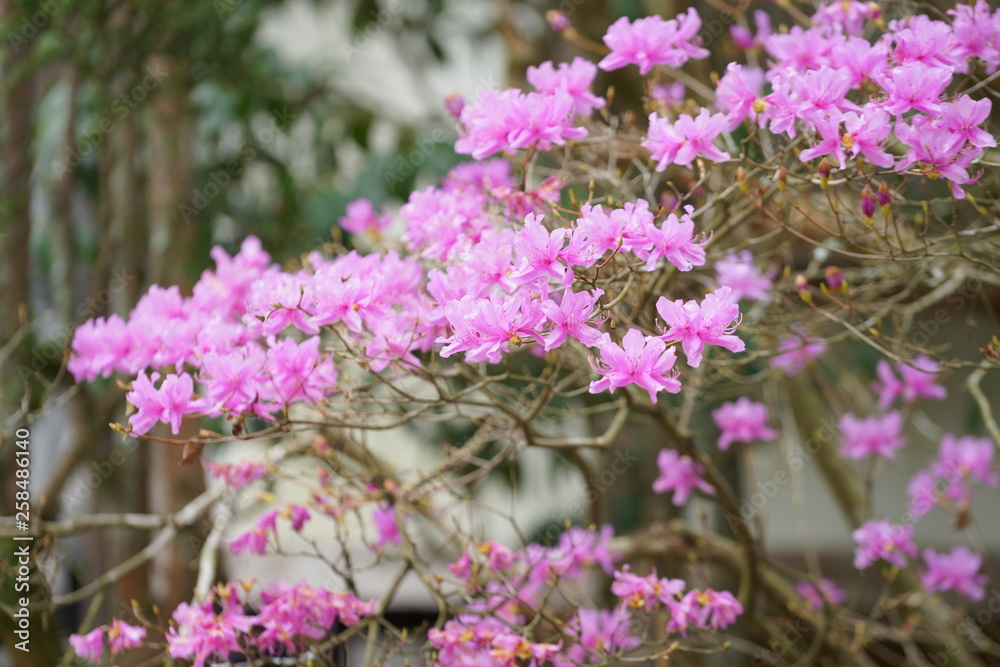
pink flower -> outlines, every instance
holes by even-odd
[[[707,241],[704,235],[696,236],[694,230],[695,224],[691,217],[694,208],[688,205],[680,219],[673,213],[669,214],[658,228],[650,222],[642,228],[640,235],[641,240],[637,241],[633,251],[637,258],[646,259],[646,271],[653,271],[660,260],[664,258],[681,271],[689,271],[694,267],[704,265],[706,260],[704,246]]]
[[[979,0],[972,6],[961,4],[947,12],[954,16],[952,31],[955,41],[955,56],[964,60],[971,57],[977,57],[992,65],[1000,64],[1000,41],[997,37],[1000,32],[996,13],[990,16],[990,7],[986,0]]]
[[[71,347],[72,355],[67,367],[77,382],[85,381],[92,382],[98,377],[108,378],[115,371],[132,374],[140,370],[134,349],[133,335],[123,319],[117,315],[112,315],[107,318],[99,318],[87,321],[75,331]]]
[[[544,347],[546,351],[559,347],[571,336],[590,348],[597,345],[601,337],[601,333],[590,318],[595,305],[603,293],[603,289],[592,292],[575,292],[568,289],[563,292],[560,304],[556,304],[554,300],[545,301],[541,305],[542,311],[553,327],[545,338]]]
[[[319,353],[320,337],[313,336],[298,344],[292,338],[284,338],[268,349],[267,354],[266,369],[272,384],[275,400],[283,405],[287,406],[294,402],[317,403],[336,391],[337,372],[330,357],[325,358]]]
[[[555,278],[565,287],[572,279],[572,273],[565,263],[561,262],[561,255],[568,230],[564,228],[558,228],[550,232],[541,224],[544,216],[529,214],[525,219],[525,226],[514,236],[514,248],[516,256],[520,259],[520,263],[510,278],[517,284],[527,284],[539,279]]]
[[[770,293],[773,287],[771,278],[760,273],[753,261],[753,254],[748,250],[741,250],[716,262],[715,266],[717,283],[730,289],[730,299],[735,302],[745,299],[764,301],[770,301]]]
[[[614,571],[614,581],[611,586],[611,592],[622,600],[623,606],[648,612],[652,611],[659,604],[665,604],[673,602],[683,593],[686,585],[683,580],[678,579],[658,578],[655,569],[648,575],[642,576],[631,573],[629,564],[625,564],[620,571]]]
[[[486,194],[495,189],[512,187],[516,184],[511,174],[511,162],[499,158],[490,160],[467,162],[456,165],[448,174],[441,184],[446,191],[468,191],[478,194]]]
[[[381,550],[385,544],[390,543],[397,545],[401,544],[401,537],[397,522],[397,512],[394,506],[383,503],[372,512],[372,519],[376,529],[377,535],[375,546],[376,550]]]
[[[306,508],[302,506],[293,504],[288,507],[283,514],[284,517],[290,519],[294,531],[300,532],[304,526],[305,523],[310,520],[310,514]]]
[[[364,198],[360,198],[348,204],[346,208],[346,215],[338,219],[338,223],[343,229],[352,234],[377,233],[391,225],[391,218],[383,211],[380,215],[376,212],[370,200]]]
[[[835,605],[842,603],[846,598],[846,593],[838,588],[833,581],[824,577],[818,580],[815,584],[810,581],[801,581],[797,582],[795,587],[797,592],[806,599],[809,606],[812,610],[817,611],[823,608],[824,604]]]
[[[219,414],[225,409],[230,410],[238,414],[258,403],[260,396],[259,386],[267,376],[263,374],[264,353],[257,345],[250,345],[241,350],[222,353],[212,352],[206,354],[202,360],[202,373],[198,380],[206,385],[205,401],[214,413]]]
[[[739,600],[728,591],[718,591],[708,588],[697,595],[697,600],[701,607],[701,613],[698,620],[698,625],[705,629],[718,630],[726,628],[733,624],[739,616],[743,614],[744,609]]]
[[[249,296],[246,302],[247,316],[258,319],[261,323],[261,330],[264,335],[276,335],[291,325],[306,333],[313,335],[319,333],[319,328],[310,321],[311,313],[307,312],[302,306],[309,283],[309,278],[304,275],[292,275],[273,268],[252,285]]]
[[[885,414],[882,418],[874,417],[859,419],[849,412],[840,419],[840,427],[844,440],[841,451],[845,457],[858,460],[871,455],[879,455],[892,460],[896,451],[907,443],[901,434],[902,424],[902,415],[896,411]]]
[[[647,201],[640,199],[635,202],[626,202],[622,207],[605,213],[601,205],[592,206],[585,203],[581,208],[581,214],[572,233],[571,240],[561,255],[566,262],[575,266],[589,266],[595,263],[608,251],[630,252],[635,246],[643,247],[649,244],[647,237],[654,217]]]
[[[827,116],[839,118],[842,112],[857,109],[856,105],[847,99],[847,94],[851,88],[851,77],[848,70],[823,66],[819,69],[806,71],[794,79],[794,89],[800,100],[798,113],[800,117],[815,122],[816,117]]]
[[[262,461],[241,461],[231,464],[221,464],[213,462],[204,462],[203,466],[214,478],[222,478],[227,486],[234,490],[240,489],[248,486],[258,479],[268,474],[269,470],[267,463]]]
[[[771,23],[770,16],[764,11],[759,9],[754,11],[755,25],[757,29],[756,36],[747,29],[737,24],[730,26],[730,34],[737,47],[744,51],[761,47],[764,41],[771,34]]]
[[[965,137],[961,134],[949,130],[940,124],[915,117],[912,126],[898,121],[893,128],[899,141],[911,147],[896,166],[897,171],[904,172],[920,162],[925,166],[919,172],[931,178],[944,178],[950,181],[952,194],[956,199],[964,199],[965,193],[961,186],[973,183],[977,180],[968,174],[967,169],[982,149],[962,149],[966,146]]]
[[[962,504],[972,503],[971,481],[978,481],[989,487],[995,487],[999,481],[993,466],[994,454],[994,445],[989,438],[979,438],[972,436],[957,437],[952,434],[945,434],[942,440],[937,459],[931,469],[933,474],[949,483],[944,493],[951,499]]]
[[[881,15],[881,11],[875,3],[856,0],[832,0],[820,6],[811,18],[815,24],[820,25],[842,27],[847,34],[860,35],[869,19],[874,18]]]
[[[242,534],[230,543],[230,551],[235,555],[239,555],[245,550],[261,556],[266,550],[269,536],[276,534],[276,521],[280,511],[275,509],[267,512],[260,517],[252,530]]]
[[[421,363],[413,351],[421,348],[420,338],[424,333],[415,321],[400,319],[379,321],[374,327],[373,336],[365,348],[365,356],[368,361],[368,368],[375,373],[379,373],[391,365],[412,369],[421,368]]]
[[[700,59],[709,56],[708,51],[696,45],[696,38],[701,26],[701,19],[693,8],[686,13],[666,22],[659,16],[644,17],[631,22],[625,17],[620,18],[608,28],[603,40],[612,52],[597,65],[603,70],[610,71],[632,64],[639,65],[640,75],[647,75],[656,64],[677,68],[690,59]]]
[[[894,158],[881,147],[891,131],[889,115],[881,109],[867,109],[860,113],[848,112],[843,115],[843,121],[846,131],[839,141],[851,157],[855,157],[860,153],[874,165],[885,168],[891,168],[894,164]]]
[[[562,92],[572,97],[575,103],[575,113],[584,116],[590,115],[594,109],[604,108],[605,100],[594,95],[590,90],[598,69],[596,65],[578,56],[571,63],[560,63],[556,70],[551,61],[547,61],[536,67],[528,67],[526,78],[540,93],[551,94]]]
[[[453,332],[452,336],[439,338],[437,342],[447,344],[440,353],[445,359],[459,351],[466,351],[465,360],[471,363],[485,360],[491,363],[499,363],[503,354],[509,352],[509,345],[521,346],[529,336],[539,342],[544,339],[538,330],[543,318],[540,303],[529,300],[522,294],[510,295],[493,294],[487,299],[475,299],[468,295],[457,301],[448,302],[445,307],[445,313]]]
[[[748,397],[742,396],[735,402],[725,403],[711,413],[717,427],[722,431],[718,441],[719,450],[727,451],[733,442],[742,442],[748,444],[754,441],[769,441],[775,438],[777,433],[767,425],[768,416],[766,404],[751,401]]]
[[[680,632],[682,636],[686,637],[689,626],[698,625],[702,610],[699,605],[698,599],[699,591],[691,590],[678,600],[672,600],[668,603],[670,614],[670,618],[666,627],[667,633]]]
[[[593,651],[600,653],[614,654],[621,650],[628,650],[641,644],[641,639],[631,633],[630,616],[621,606],[611,610],[599,610],[580,607],[577,612],[576,627],[580,644]]]
[[[133,382],[131,391],[126,394],[127,400],[137,408],[137,412],[130,417],[129,424],[132,432],[139,435],[145,434],[158,422],[169,423],[173,434],[178,435],[183,416],[200,410],[200,402],[192,400],[193,380],[189,374],[167,374],[158,390],[152,383],[159,379],[159,373],[153,373],[151,378],[145,372],[141,372]]]
[[[913,525],[893,524],[886,520],[869,520],[851,534],[856,544],[854,567],[858,569],[865,569],[880,559],[902,569],[906,564],[906,555],[916,558],[917,550],[912,541]]]
[[[996,147],[996,141],[992,134],[980,126],[985,123],[991,113],[992,103],[990,99],[973,100],[967,95],[963,95],[954,102],[942,104],[941,120],[945,129],[964,138],[967,143],[979,148]]]
[[[714,493],[715,489],[702,478],[704,474],[704,466],[687,455],[681,455],[670,449],[662,449],[658,455],[657,462],[660,473],[659,477],[654,481],[652,489],[656,493],[665,493],[673,491],[672,503],[676,506],[683,506],[687,501],[693,490],[698,489],[708,494]]]
[[[820,141],[815,145],[800,152],[799,157],[804,163],[819,157],[832,155],[840,169],[845,169],[845,154],[840,131],[841,115],[838,111],[835,115],[818,114],[811,117],[811,121],[818,131],[820,136]]]
[[[716,92],[716,107],[727,114],[729,121],[727,130],[733,131],[747,118],[756,121],[758,115],[763,109],[764,102],[761,96],[763,91],[764,83],[764,72],[758,68],[745,68],[741,65],[734,62],[727,66],[726,74],[718,81]]]
[[[900,21],[895,21],[890,25],[895,46],[891,54],[893,59],[897,64],[904,65],[914,63],[924,64],[930,67],[953,68],[961,72],[967,71],[967,67],[959,52],[951,27],[946,22],[930,20],[926,15],[916,15],[908,18],[905,24]]]
[[[655,113],[650,115],[648,135],[641,145],[650,151],[652,160],[657,161],[656,171],[664,171],[669,164],[678,164],[690,168],[695,159],[699,155],[716,162],[724,162],[730,159],[729,153],[722,151],[714,146],[713,141],[729,127],[729,122],[724,114],[718,113],[713,115],[704,107],[694,119],[689,114],[680,114],[675,124]]]
[[[789,336],[781,339],[778,344],[778,348],[782,352],[771,358],[770,365],[783,371],[789,378],[800,372],[812,361],[825,353],[827,346],[822,340],[814,339],[804,339],[800,337]]]
[[[938,115],[941,111],[939,100],[941,95],[952,81],[952,68],[931,67],[920,62],[913,62],[893,69],[878,81],[887,92],[888,98],[884,108],[890,114],[898,116],[913,109],[932,115]]]
[[[914,475],[907,487],[907,492],[909,499],[908,512],[915,519],[921,518],[930,512],[938,502],[938,482],[934,475],[927,471],[921,471]]]
[[[880,382],[873,383],[873,390],[879,394],[878,408],[885,410],[898,397],[908,404],[915,402],[920,397],[936,400],[943,400],[947,395],[945,388],[935,383],[941,368],[940,364],[925,356],[920,355],[907,364],[901,364],[897,366],[902,379],[898,379],[887,361],[882,360],[877,364],[876,371]]]
[[[700,365],[705,345],[717,345],[735,353],[744,351],[745,343],[735,335],[739,316],[739,306],[729,300],[730,291],[729,287],[722,287],[706,295],[700,305],[694,299],[686,302],[680,300],[670,301],[664,297],[659,298],[656,305],[659,315],[669,327],[662,336],[664,341],[680,341],[689,365],[696,368]]]
[[[457,153],[468,154],[479,160],[499,151],[511,153],[523,148],[534,147],[547,152],[554,145],[563,146],[567,139],[587,137],[587,130],[581,127],[571,127],[576,100],[570,94],[560,90],[553,94],[535,93],[523,93],[515,88],[502,91],[487,90],[480,93],[474,102],[465,106],[461,113],[462,132],[454,147]]]
[[[112,655],[116,655],[127,650],[141,647],[142,641],[146,636],[146,629],[139,626],[131,626],[115,618],[107,632]]]
[[[982,564],[982,556],[973,552],[965,546],[958,546],[949,553],[939,553],[932,549],[926,549],[923,554],[927,569],[921,576],[922,584],[928,593],[940,592],[953,590],[974,601],[980,601],[984,595],[984,587],[988,581],[988,577],[978,573]]]
[[[578,526],[572,526],[560,535],[558,543],[548,551],[546,558],[548,562],[549,572],[561,578],[577,578],[582,576],[587,569],[597,565],[610,575],[614,568],[615,556],[609,551],[609,546],[614,536],[614,528],[609,525],[603,525],[599,531],[585,529]]]
[[[613,394],[615,389],[633,384],[647,390],[651,402],[656,404],[658,392],[680,393],[681,385],[676,379],[677,372],[671,372],[676,360],[676,352],[672,349],[667,349],[665,344],[660,338],[645,336],[637,329],[630,329],[623,338],[621,346],[613,342],[609,334],[604,334],[597,344],[601,354],[600,363],[591,362],[593,369],[603,377],[590,383],[590,393],[595,394],[608,390]]]
[[[819,69],[828,63],[831,40],[827,38],[827,29],[817,27],[805,30],[798,26],[794,26],[788,32],[773,32],[761,38],[766,52],[786,70],[792,70],[796,74]]]
[[[193,661],[194,667],[204,667],[209,659],[226,659],[233,652],[241,652],[241,647],[238,638],[240,633],[249,631],[250,627],[244,615],[240,614],[238,606],[225,609],[223,613],[217,615],[213,609],[211,600],[207,600],[203,603],[195,605],[182,602],[173,613],[172,618],[176,624],[169,628],[166,636],[170,657]]]
[[[685,99],[686,89],[683,83],[679,81],[673,81],[673,82],[661,84],[654,86],[650,93],[652,98],[665,107],[669,107],[673,105],[682,103]]]
[[[95,629],[85,635],[72,634],[69,639],[70,644],[77,655],[92,662],[98,663],[102,662],[104,650],[104,626]]]

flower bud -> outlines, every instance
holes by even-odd
[[[465,103],[463,98],[456,93],[452,92],[447,95],[444,101],[444,106],[448,113],[456,119],[460,118]]]
[[[863,189],[861,195],[861,212],[866,223],[870,225],[874,223],[873,218],[876,206],[876,202],[873,193],[867,184]]]
[[[566,15],[562,12],[555,10],[550,10],[546,12],[546,18],[550,26],[557,34],[562,34],[572,27]]]
[[[798,293],[803,302],[810,304],[812,303],[812,295],[809,289],[808,281],[804,275],[800,274],[795,277],[795,286]]]
[[[881,209],[882,216],[888,217],[892,201],[890,188],[887,182],[883,181],[878,186],[876,197]]]
[[[756,41],[752,33],[745,27],[737,25],[730,26],[730,34],[737,48],[745,51],[755,47]]]
[[[832,170],[831,165],[828,159],[824,156],[821,160],[818,166],[818,172],[820,176],[820,185],[823,190],[826,190],[829,178]]]
[[[846,291],[847,285],[842,272],[840,268],[835,266],[828,266],[825,270],[825,283],[828,289],[832,292],[839,292]]]
[[[748,192],[749,187],[747,182],[747,178],[745,170],[743,166],[739,166],[737,170],[737,174],[736,179],[737,179],[738,187],[741,192],[745,194]]]
[[[786,189],[787,185],[787,171],[785,167],[781,166],[778,170],[775,179],[777,183],[777,186],[780,192],[784,193]]]

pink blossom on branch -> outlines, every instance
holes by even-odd
[[[730,288],[730,294],[729,298],[735,302],[745,299],[763,301],[770,301],[773,282],[771,278],[761,273],[754,264],[752,253],[748,250],[742,250],[736,253],[731,254],[715,262],[716,280],[719,285]]]
[[[548,151],[553,145],[562,146],[567,140],[588,136],[585,128],[572,126],[576,101],[573,96],[561,89],[552,94],[538,93],[523,93],[515,88],[503,91],[488,90],[481,92],[475,101],[463,108],[460,119],[462,124],[461,135],[455,146],[455,151],[461,154],[469,154],[476,159],[482,159],[498,152],[512,153],[520,149],[535,148]]]
[[[708,51],[698,46],[697,35],[701,27],[701,19],[692,7],[688,12],[670,20],[665,20],[657,15],[638,19],[632,22],[625,17],[620,18],[608,28],[603,40],[612,52],[597,65],[603,70],[610,71],[632,64],[637,65],[642,76],[648,74],[654,66],[661,65],[678,68],[690,59],[702,59],[709,55]]]
[[[979,573],[982,562],[982,556],[973,552],[965,546],[957,546],[949,553],[940,553],[932,549],[926,549],[923,553],[927,569],[922,575],[921,582],[928,593],[947,591],[955,591],[973,601],[980,601],[984,595],[984,587],[988,582],[988,577]]]
[[[714,140],[729,129],[729,121],[726,116],[720,113],[714,114],[703,108],[696,118],[682,113],[674,123],[654,113],[649,116],[649,133],[641,145],[649,150],[653,161],[657,162],[656,171],[664,171],[669,164],[677,164],[690,168],[696,157],[700,156],[716,162],[725,162],[731,159],[729,153],[720,150],[714,144]]]
[[[602,335],[591,315],[597,302],[603,294],[603,290],[596,290],[592,293],[586,292],[574,292],[568,289],[563,292],[559,305],[553,300],[544,301],[541,305],[542,311],[553,328],[544,338],[544,349],[547,351],[560,346],[571,336],[587,347],[592,347],[598,344]]]
[[[536,67],[527,67],[526,79],[541,93],[548,94],[563,93],[569,95],[575,102],[575,113],[582,116],[588,116],[596,109],[605,107],[605,100],[593,94],[590,90],[598,70],[597,65],[577,56],[571,63],[560,63],[556,69],[551,61],[547,61]]]
[[[345,216],[338,219],[338,224],[346,231],[352,234],[373,233],[378,233],[390,225],[392,221],[384,210],[380,213],[376,211],[371,201],[363,197],[347,204]]]
[[[673,492],[672,503],[677,506],[684,506],[693,491],[697,489],[707,494],[714,494],[715,488],[703,479],[705,470],[701,463],[686,455],[682,455],[671,449],[662,449],[658,455],[657,464],[660,474],[653,484],[653,492],[658,493]]]
[[[824,577],[814,583],[810,581],[797,581],[795,588],[797,592],[805,598],[810,608],[817,611],[823,608],[826,604],[835,605],[840,604],[847,599],[846,593],[838,588],[832,580]]]
[[[842,446],[842,453],[845,457],[853,459],[862,459],[872,455],[878,455],[892,460],[896,451],[905,445],[905,439],[901,436],[902,424],[902,415],[898,412],[890,412],[880,418],[874,416],[861,419],[850,413],[843,415],[839,423],[844,440]]]
[[[772,440],[777,436],[777,432],[767,424],[768,418],[767,408],[765,404],[755,402],[744,395],[734,402],[725,403],[712,412],[713,420],[721,432],[718,442],[719,450],[726,451],[735,442],[741,442],[747,444],[756,441],[766,442]]]
[[[856,544],[854,567],[858,569],[865,569],[879,560],[883,560],[897,567],[905,567],[908,557],[916,558],[917,550],[912,541],[914,527],[910,525],[893,524],[887,520],[868,520],[852,533],[852,537]]]
[[[707,242],[705,235],[695,236],[695,224],[691,217],[693,207],[687,206],[683,215],[678,219],[677,215],[671,212],[658,228],[650,221],[641,230],[633,251],[637,258],[646,260],[646,271],[653,271],[661,260],[665,259],[681,271],[690,271],[695,267],[704,265],[706,261],[704,246]]]
[[[630,329],[623,338],[621,346],[611,340],[610,334],[604,334],[597,344],[601,356],[599,362],[591,361],[592,368],[603,377],[591,382],[589,391],[593,394],[609,391],[613,394],[615,389],[634,384],[646,390],[652,403],[656,404],[658,392],[679,393],[682,385],[676,378],[677,372],[672,370],[676,360],[676,352],[672,349],[667,349],[663,341],[655,337],[645,336],[637,329]]]
[[[452,330],[452,336],[438,338],[438,342],[446,344],[439,354],[446,358],[460,351],[465,352],[465,359],[469,362],[487,361],[491,363],[499,363],[505,353],[509,353],[511,345],[517,347],[532,339],[543,342],[543,337],[539,330],[544,318],[538,301],[529,300],[524,294],[508,295],[494,294],[487,299],[475,299],[470,296],[448,303],[445,307],[445,313]]]
[[[717,345],[735,353],[744,351],[746,345],[735,333],[740,315],[738,305],[729,300],[730,291],[729,287],[722,287],[706,295],[701,303],[691,300],[685,302],[681,300],[671,301],[664,297],[660,297],[656,304],[657,311],[667,326],[662,337],[664,341],[679,341],[684,351],[689,366],[697,368],[701,363],[705,345]]]
[[[132,432],[141,435],[146,433],[158,422],[169,424],[174,435],[178,434],[184,415],[199,412],[201,408],[201,401],[193,398],[193,379],[188,373],[168,374],[158,389],[153,383],[159,380],[159,373],[153,373],[151,377],[141,372],[133,383],[132,389],[126,396],[127,400],[136,407],[137,412],[131,416],[129,422]]]
[[[872,390],[879,394],[878,407],[883,410],[889,407],[896,398],[901,398],[904,403],[911,404],[921,397],[933,400],[943,400],[947,395],[946,389],[936,383],[937,375],[941,370],[940,364],[922,354],[910,362],[898,364],[899,378],[894,374],[889,362],[882,360],[875,366],[879,381],[873,384]]]

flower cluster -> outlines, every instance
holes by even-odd
[[[743,608],[739,601],[729,592],[710,589],[700,590],[686,590],[687,586],[683,580],[657,577],[655,570],[650,575],[642,576],[633,574],[627,565],[614,573],[615,581],[612,585],[612,592],[621,599],[622,608],[651,612],[658,608],[665,608],[670,616],[667,626],[667,632],[678,632],[684,637],[690,628],[711,629],[716,630],[728,627],[743,613]]]
[[[739,192],[748,215],[777,220],[766,207],[769,187],[784,195],[782,204],[833,237],[786,189],[791,181],[830,195],[832,168],[859,184],[864,231],[881,207],[888,245],[893,202],[915,196],[888,181],[944,180],[956,200],[978,179],[977,165],[996,141],[985,126],[993,104],[967,77],[1000,68],[1000,13],[981,0],[938,16],[884,17],[875,2],[824,2],[803,26],[772,28],[769,13],[754,13],[756,32],[734,25],[733,41],[753,56],[730,64],[712,84],[688,81],[709,106],[693,103],[675,68],[710,55],[697,37],[703,23],[694,8],[675,18],[621,18],[607,29],[601,61],[545,62],[525,72],[531,89],[484,90],[469,103],[454,97],[448,107],[459,123],[455,152],[472,157],[392,210],[360,198],[347,206],[338,226],[373,251],[312,252],[291,266],[276,265],[253,236],[232,257],[220,248],[190,292],[153,285],[128,315],[91,319],[73,337],[68,367],[77,381],[127,377],[128,435],[145,436],[158,429],[200,446],[228,435],[184,426],[204,417],[240,436],[263,423],[266,437],[329,425],[345,430],[389,427],[423,417],[443,422],[450,415],[491,426],[491,407],[522,434],[525,446],[547,444],[532,420],[571,403],[587,411],[622,405],[602,447],[631,415],[664,420],[653,490],[681,508],[696,494],[730,505],[735,496],[704,447],[700,405],[735,391],[707,394],[708,385],[744,379],[724,349],[761,378],[810,372],[808,380],[823,380],[813,362],[827,353],[828,343],[797,322],[777,334],[757,325],[803,301],[827,321],[839,320],[826,306],[843,306],[854,338],[867,338],[887,312],[865,319],[839,267],[822,264],[833,251],[862,262],[884,257],[842,233],[850,219],[827,197],[845,241],[818,243],[791,286],[792,253],[773,253],[772,235],[733,232],[747,218],[720,200]],[[744,611],[745,599],[678,579],[635,574],[612,547],[613,529],[568,527],[555,544],[510,548],[495,541],[448,536],[458,558],[439,574],[421,577],[451,614],[427,633],[436,666],[604,665],[643,645],[642,619],[664,622],[667,636],[728,629]],[[290,656],[375,614],[376,604],[324,589],[280,584],[250,596],[251,587],[228,584],[176,610],[165,638],[171,657],[201,666],[236,656]],[[913,524],[940,503],[967,519],[976,485],[998,486],[991,439],[946,434],[937,455],[909,484],[910,514],[902,522],[870,518],[853,531],[855,568],[916,566],[927,594],[953,591],[975,601],[984,597],[983,557],[964,547],[918,552]],[[458,463],[448,459],[429,476],[397,484],[393,466],[375,466],[379,474],[335,489],[331,478],[358,480],[351,466],[329,465],[306,501],[275,506],[228,543],[232,554],[262,554],[279,543],[279,518],[297,533],[315,516],[357,514],[372,525],[371,558],[420,564],[406,525],[411,515],[429,516]],[[842,457],[892,459],[906,444],[907,419],[918,399],[944,400],[943,364],[921,354],[908,361],[877,363],[876,408],[838,414]],[[770,442],[778,437],[765,404],[743,396],[711,411],[723,458],[750,454],[733,443]],[[595,83],[596,75],[635,65],[647,84],[638,126],[612,117]],[[115,622],[69,640],[77,654],[96,663],[143,644],[148,628]],[[240,462],[204,466],[235,493],[277,472],[267,462]],[[575,601],[596,567],[612,578],[613,610],[574,604],[551,610],[551,598]],[[795,589],[811,610],[827,612],[847,599],[832,580],[796,582]],[[577,167],[619,140],[602,184],[578,178]],[[746,171],[776,169],[751,190]],[[825,269],[822,304],[809,286]],[[954,258],[923,238],[926,256]],[[567,36],[575,35],[565,15],[551,20]],[[893,233],[904,252],[903,225],[893,217]],[[765,162],[751,156],[759,142]],[[789,224],[801,241],[813,238]]]

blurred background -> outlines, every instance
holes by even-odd
[[[620,16],[673,15],[694,4],[706,22],[703,38],[713,55],[684,69],[706,83],[738,54],[729,39],[725,1],[383,0],[348,2],[297,0],[108,0],[24,2],[0,0],[3,42],[0,126],[0,365],[2,515],[12,514],[10,436],[23,424],[32,422],[32,493],[45,520],[91,512],[168,513],[194,497],[206,484],[201,466],[180,467],[178,448],[122,440],[107,424],[125,421],[123,393],[112,379],[74,387],[63,366],[74,328],[89,318],[128,313],[151,284],[191,286],[212,262],[209,250],[219,244],[233,254],[246,236],[256,234],[277,263],[296,263],[304,253],[333,241],[352,247],[335,223],[349,201],[361,196],[397,208],[412,190],[434,183],[464,157],[454,155],[455,128],[443,101],[452,94],[471,99],[480,89],[522,85],[526,66],[586,54],[550,30],[544,12],[560,8],[582,36],[599,42],[607,26]],[[803,488],[785,489],[767,506],[768,548],[793,560],[801,556],[803,535],[822,555],[829,571],[851,574],[847,523],[819,478]],[[190,598],[196,574],[189,565],[202,536],[195,534],[123,578],[96,610],[117,612],[132,599],[169,610]],[[58,583],[63,594],[129,558],[150,542],[146,532],[112,530],[67,541],[61,551]],[[673,509],[649,492],[636,497],[633,488],[649,489],[656,470],[645,464],[629,468],[606,492],[609,518],[623,531],[669,517]],[[587,521],[565,510],[588,494],[569,468],[541,468],[559,479],[547,492],[523,479],[524,493],[542,493],[525,532],[542,531],[553,518]],[[54,624],[34,623],[30,666],[56,665],[67,635],[91,608],[88,602],[67,606]],[[969,327],[996,330],[989,290],[981,287],[935,327],[934,339],[969,338]],[[950,404],[932,407],[927,443],[909,454],[914,469],[926,460],[937,432],[975,427],[975,407],[955,384]],[[875,500],[886,516],[903,515],[908,471],[891,474]],[[640,78],[617,76],[614,108],[639,108]],[[939,516],[921,525],[923,544],[949,540],[948,517]],[[784,462],[778,444],[762,449],[758,478],[766,481]],[[834,351],[869,374],[877,358],[870,351],[840,345]],[[649,462],[661,446],[633,433],[622,443]],[[0,666],[12,630],[0,622]],[[11,581],[0,573],[0,598],[11,598]],[[998,496],[982,493],[979,502],[996,507]],[[421,443],[397,440],[390,445],[412,449]],[[985,535],[995,549],[1000,529]],[[797,394],[795,383],[774,390]],[[595,87],[602,91],[608,83],[603,72]]]

